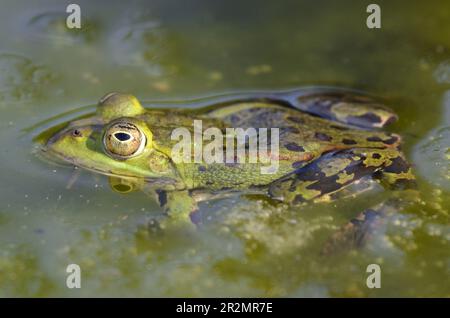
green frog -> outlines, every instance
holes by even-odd
[[[144,108],[135,96],[123,93],[109,93],[100,99],[95,113],[69,122],[46,140],[43,150],[49,156],[59,158],[75,166],[108,176],[113,189],[124,194],[137,189],[151,194],[162,208],[163,213],[149,222],[148,227],[153,233],[171,227],[189,226],[195,218],[199,202],[237,194],[257,194],[267,196],[273,200],[298,205],[321,201],[331,201],[352,195],[368,188],[375,182],[391,190],[413,189],[415,182],[411,167],[400,150],[401,139],[399,135],[383,131],[382,128],[396,120],[397,116],[377,100],[364,94],[341,89],[308,88],[284,92],[241,94],[218,98],[215,102],[200,108]],[[238,142],[221,141],[213,151],[236,154],[237,148],[244,149],[244,155],[235,160],[220,162],[196,158],[194,154],[184,154],[184,160],[174,160],[174,149],[181,140],[174,137],[174,130],[181,128],[192,134],[194,143],[191,149],[200,146],[207,148],[213,138],[198,138],[195,123],[200,121],[203,133],[210,128],[227,140],[232,140],[228,128],[250,129],[259,137],[263,128],[271,131],[276,128],[276,139],[267,136],[267,157],[277,162],[276,169],[262,174],[263,163],[248,160],[252,154],[249,145],[253,137],[250,133]],[[345,245],[361,246],[371,228],[388,211],[399,207],[392,201],[364,211],[335,234],[325,246],[326,251]]]

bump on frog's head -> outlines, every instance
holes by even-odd
[[[113,92],[105,95],[101,98],[97,106],[97,113],[103,120],[107,122],[120,117],[134,117],[145,113],[145,110],[136,97],[130,94],[126,94],[122,93]]]

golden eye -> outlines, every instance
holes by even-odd
[[[103,142],[105,150],[110,156],[121,159],[129,158],[137,155],[141,153],[145,147],[146,143],[146,136],[137,126],[130,122],[124,121],[119,121],[111,124],[106,130],[103,138]]]

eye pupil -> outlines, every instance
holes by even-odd
[[[77,129],[76,128],[73,132],[73,136],[77,137],[81,137],[81,131]]]
[[[120,132],[114,134],[115,138],[119,140],[120,141],[126,141],[130,139],[131,137],[128,133]]]
[[[103,140],[104,150],[111,156],[118,159],[126,159],[139,154],[143,151],[146,145],[146,137],[135,124],[130,122],[121,120],[121,121],[114,122],[107,126],[106,130],[103,136]]]

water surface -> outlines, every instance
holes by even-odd
[[[367,1],[284,1],[194,1],[81,1],[83,32],[65,29],[65,6],[59,1],[21,1],[3,0],[0,15],[0,126],[2,190],[0,196],[0,296],[367,296],[450,296],[449,155],[450,131],[450,5],[442,1],[378,1],[382,9],[382,29],[370,30],[365,27]],[[82,172],[72,185],[74,168],[49,164],[38,157],[32,139],[42,130],[72,116],[56,116],[73,110],[90,111],[100,97],[110,91],[131,92],[143,101],[183,101],[219,94],[253,90],[289,89],[306,85],[335,85],[360,89],[385,98],[401,119],[389,129],[404,136],[404,150],[418,174],[422,201],[395,215],[366,249],[326,258],[320,257],[319,250],[325,239],[342,224],[386,195],[379,193],[347,201],[297,208],[276,205],[254,198],[240,197],[202,204],[204,227],[191,237],[149,238],[137,225],[158,210],[158,206],[142,193],[119,195],[111,190],[105,177]],[[382,289],[368,289],[365,284],[367,264],[380,263],[382,270]],[[72,262],[82,267],[82,289],[66,289],[66,266]]]

